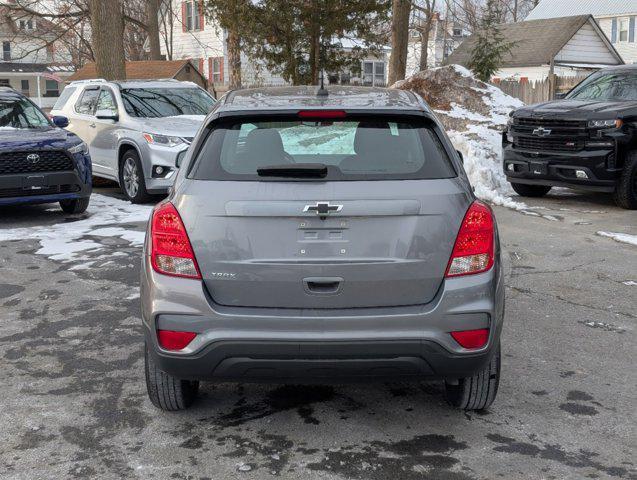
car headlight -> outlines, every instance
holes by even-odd
[[[179,137],[175,136],[169,136],[158,134],[147,133],[143,133],[143,136],[149,144],[154,144],[163,146],[172,147],[185,143],[183,139]]]
[[[612,119],[608,120],[591,120],[587,123],[589,128],[620,128],[623,124],[622,120],[618,119]]]
[[[82,142],[68,149],[68,152],[72,154],[82,153],[83,154],[88,154],[88,147],[86,143]]]

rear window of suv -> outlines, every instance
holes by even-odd
[[[448,178],[457,176],[447,154],[433,129],[426,122],[401,119],[385,119],[367,118],[328,120],[307,120],[291,119],[267,121],[261,120],[219,124],[209,132],[192,167],[190,177],[201,180],[282,180],[296,180],[295,169],[326,167],[326,173],[313,180],[371,180]],[[265,169],[273,166],[277,168],[266,173]],[[302,180],[312,180],[307,175]],[[279,176],[279,171],[287,171]]]

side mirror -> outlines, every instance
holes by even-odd
[[[566,95],[566,93],[562,92],[558,92],[557,94],[556,92],[554,98],[557,99],[564,99]]]
[[[457,153],[462,163],[464,164],[464,158],[462,152],[458,150],[456,150]]]
[[[117,121],[119,117],[116,111],[114,111],[106,109],[101,109],[103,110],[97,110],[95,114],[95,118],[102,120],[110,120]]]
[[[65,128],[69,125],[69,121],[67,117],[63,116],[53,116],[52,119],[52,123],[53,121],[54,125],[60,128]]]

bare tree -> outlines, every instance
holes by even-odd
[[[420,45],[419,70],[422,71],[427,69],[428,58],[429,40],[431,33],[434,18],[436,14],[436,0],[423,0],[419,1],[413,1],[412,6],[413,10],[418,14],[412,28],[418,32],[420,36]]]
[[[162,58],[160,43],[159,22],[160,0],[146,0],[146,24],[147,26],[146,30],[147,34],[151,60],[161,60]]]
[[[122,5],[120,0],[88,0],[90,16],[92,46],[94,53],[97,73],[98,77],[110,80],[126,78],[125,63],[125,55],[123,38],[124,34],[124,19]]]
[[[409,22],[411,10],[411,0],[392,0],[392,7],[391,34],[391,51],[389,65],[388,83],[391,85],[397,81],[405,78],[408,49],[409,31]]]

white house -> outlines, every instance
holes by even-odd
[[[538,4],[527,16],[526,20],[534,20],[588,14],[592,15],[597,21],[601,29],[610,40],[617,51],[622,57],[625,63],[637,63],[637,37],[636,32],[637,0],[541,0]]]
[[[515,78],[529,81],[544,80],[552,73],[560,77],[581,76],[606,66],[619,65],[624,63],[619,54],[591,15],[578,16],[533,20],[500,25],[500,30],[505,40],[512,43],[512,48],[503,58],[501,69],[493,76],[500,79]],[[476,36],[472,35],[457,48],[448,59],[448,63],[454,63],[469,66],[472,52],[477,40]]]
[[[172,5],[172,21],[164,21],[160,28],[163,39],[161,45],[162,53],[168,57],[169,50],[172,46],[172,59],[191,59],[213,84],[218,92],[223,92],[227,86],[229,77],[229,70],[225,32],[216,23],[204,18],[201,0],[171,0]],[[367,58],[361,63],[361,73],[345,71],[326,76],[329,83],[385,86],[387,79],[387,68],[389,49],[384,49],[380,56]],[[242,53],[241,64],[242,83],[244,87],[257,86],[283,85],[287,83],[282,77],[268,70],[264,64],[257,59],[251,59]],[[356,42],[345,39],[342,43],[344,51],[354,47]],[[171,16],[165,13],[163,19]]]
[[[436,12],[433,17],[432,24],[427,45],[427,66],[430,68],[442,65],[445,60],[462,42],[469,34],[461,25],[446,18],[441,18],[440,14]],[[406,71],[407,76],[415,74],[420,70],[419,66],[421,53],[421,33],[416,29],[411,29],[408,46],[407,66]]]
[[[47,108],[54,104],[64,87],[64,79],[73,73],[74,69],[70,66],[68,52],[57,42],[53,24],[44,19],[28,18],[23,15],[17,16],[5,8],[0,8],[0,41],[2,45],[2,57],[0,57],[0,85],[9,86],[32,98],[41,106]]]

